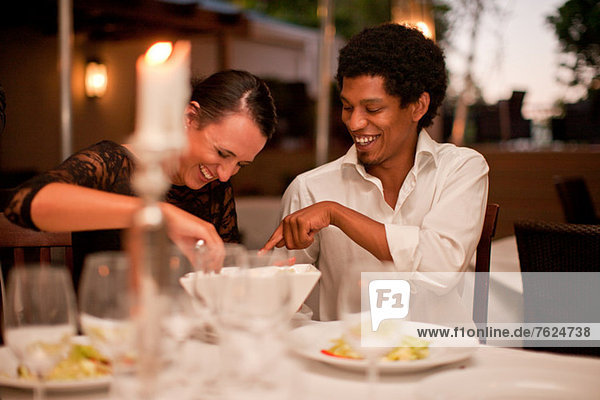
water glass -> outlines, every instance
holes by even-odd
[[[127,253],[116,251],[105,251],[88,255],[85,260],[79,290],[79,300],[80,322],[83,333],[89,337],[93,346],[110,359],[115,373],[132,368],[136,360],[134,312],[135,308],[134,281]]]
[[[273,261],[265,258],[261,263],[249,253],[248,259],[252,266],[224,276],[222,290],[225,295],[218,316],[220,354],[222,361],[222,376],[227,382],[224,392],[224,397],[229,399],[244,398],[265,398],[282,399],[291,397],[291,383],[294,367],[292,360],[287,356],[287,335],[289,327],[291,290],[290,283],[290,274],[271,265]]]
[[[372,263],[366,262],[350,264],[342,277],[338,293],[338,316],[343,325],[343,339],[356,351],[368,361],[367,370],[367,381],[368,399],[377,399],[376,389],[379,378],[378,364],[382,357],[392,349],[381,345],[390,342],[390,338],[380,336],[380,334],[371,330],[371,316],[369,304],[369,283],[375,276],[363,273],[394,272],[395,268],[392,263],[380,263],[375,261]]]
[[[58,362],[67,356],[71,346],[70,338],[76,334],[76,321],[77,315],[74,292],[71,276],[65,267],[33,266],[13,267],[10,272],[7,287],[6,306],[4,310],[4,340],[22,365],[26,367],[39,380],[33,393],[36,399],[45,399],[44,380]]]

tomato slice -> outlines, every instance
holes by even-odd
[[[329,356],[340,358],[348,359],[352,359],[354,358],[346,356],[335,354],[327,350],[324,349],[320,351],[322,353]]]

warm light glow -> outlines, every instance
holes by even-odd
[[[170,56],[173,50],[173,46],[171,42],[157,42],[150,47],[145,54],[145,58],[146,62],[150,65],[155,65],[164,63]]]
[[[97,98],[101,97],[105,94],[107,87],[108,82],[107,71],[107,67],[103,64],[95,62],[89,62],[86,67],[85,76],[85,87],[86,95],[91,98]]]
[[[108,266],[109,265],[103,264],[98,267],[98,272],[99,276],[104,277],[106,277],[110,274],[110,270]]]
[[[432,32],[428,25],[425,22],[421,21],[420,21],[415,23],[416,28],[420,30],[426,38],[432,39]]]
[[[431,0],[392,0],[391,12],[392,20],[396,23],[412,27],[417,29],[422,32],[425,37],[435,41],[435,28]]]

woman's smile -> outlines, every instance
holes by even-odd
[[[224,182],[237,173],[240,168],[251,163],[256,155],[265,145],[267,138],[263,135],[255,122],[244,113],[234,113],[221,120],[199,128],[189,123],[187,128],[188,148],[180,159],[180,163],[175,174],[175,181],[182,183],[191,189],[196,190],[217,179]]]
[[[207,167],[201,164],[198,167],[200,174],[199,174],[202,180],[206,181],[207,183],[211,181],[216,179],[218,177],[211,173],[211,172]]]

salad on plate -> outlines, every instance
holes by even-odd
[[[398,346],[394,348],[382,357],[381,361],[407,361],[424,359],[429,356],[429,342],[421,339],[410,336],[404,336]],[[360,352],[355,350],[342,336],[332,340],[333,344],[330,348],[321,350],[321,353],[329,356],[353,359],[364,359],[364,357]]]
[[[92,345],[74,343],[71,347],[68,356],[59,362],[44,378],[48,381],[71,381],[89,379],[104,377],[111,375],[112,369],[110,361],[96,349]],[[22,380],[28,380],[32,381],[36,379],[26,366],[20,364],[16,366],[16,377]],[[2,371],[2,375],[6,377],[14,376],[14,371]]]

